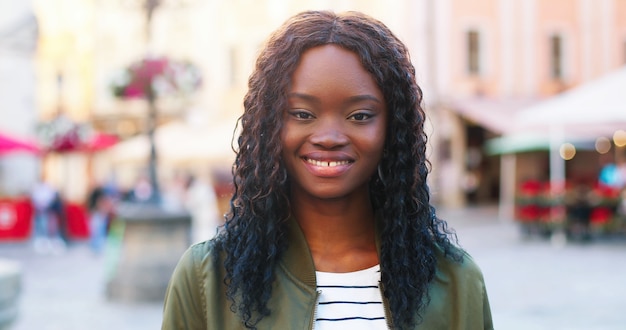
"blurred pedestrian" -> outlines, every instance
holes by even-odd
[[[36,252],[41,253],[60,253],[64,251],[66,246],[60,234],[60,227],[58,214],[54,208],[58,193],[56,189],[47,182],[41,179],[33,186],[31,193],[31,198],[34,208],[34,228],[33,245]]]
[[[571,189],[569,189],[565,197],[565,203],[567,211],[567,229],[571,238],[578,240],[588,240],[591,238],[590,233],[590,217],[593,207],[592,208],[593,191],[591,187],[583,182],[575,184]]]
[[[164,304],[163,329],[416,329],[493,329],[489,305],[481,271],[469,255],[454,244],[454,235],[430,204],[427,177],[429,169],[426,153],[425,113],[421,106],[422,96],[406,47],[384,24],[370,17],[354,12],[340,14],[324,11],[301,13],[290,19],[272,35],[259,56],[246,93],[234,169],[234,193],[224,227],[214,239],[194,245],[182,257],[171,279]]]
[[[148,175],[140,175],[135,184],[130,192],[128,200],[135,202],[144,203],[142,202],[147,202],[151,201],[155,192],[150,181],[147,176]]]
[[[89,194],[88,201],[89,216],[90,238],[90,245],[93,252],[98,255],[101,254],[105,246],[106,239],[114,208],[115,203],[117,199],[117,190],[115,190],[105,184],[106,185],[96,185]]]
[[[67,246],[69,244],[70,240],[68,229],[66,206],[63,197],[59,191],[55,191],[54,199],[51,206],[51,210],[54,217],[56,221],[57,227],[58,236],[62,241],[63,245]]]
[[[461,183],[461,186],[465,193],[467,202],[470,205],[476,205],[478,202],[478,191],[480,187],[480,180],[481,176],[479,170],[467,170],[465,174]]]
[[[185,210],[185,202],[187,190],[188,179],[190,175],[188,172],[178,171],[174,173],[172,178],[168,181],[162,194],[162,207],[167,210],[178,212]]]
[[[193,175],[189,175],[186,186],[187,188],[185,196],[185,204],[190,213],[192,218],[191,235],[192,243],[198,243],[209,239],[216,235],[218,226],[222,223],[219,219],[219,211],[215,191],[211,183],[204,179]]]

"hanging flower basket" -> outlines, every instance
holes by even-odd
[[[154,100],[160,97],[169,96],[186,96],[197,90],[202,84],[202,80],[200,70],[190,62],[186,61],[175,61],[162,56],[160,57],[146,57],[130,65],[129,67],[122,70],[115,76],[111,84],[112,93],[116,98],[125,99],[141,98]]]
[[[37,134],[40,146],[45,151],[58,153],[82,151],[87,152],[97,151],[106,149],[112,146],[118,142],[118,137],[111,134],[107,134],[95,131],[90,124],[74,122],[62,114],[49,121],[39,123],[37,127]]]
[[[156,150],[154,138],[158,113],[157,100],[164,97],[171,97],[184,99],[201,86],[202,82],[200,70],[194,65],[187,61],[175,61],[163,56],[158,57],[146,57],[130,65],[115,76],[110,85],[113,96],[119,99],[144,99],[148,101],[148,125],[147,134],[151,149],[148,167],[151,185],[153,189],[153,194],[148,200],[152,203],[160,203],[161,199],[159,189]]]
[[[49,121],[40,123],[37,125],[37,133],[40,143],[46,151],[53,152],[65,152],[74,151],[80,148],[89,138],[91,128],[87,125],[74,122],[62,114]]]

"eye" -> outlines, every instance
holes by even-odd
[[[365,121],[372,118],[373,116],[373,115],[368,113],[362,112],[358,112],[349,116],[348,119],[354,121]]]
[[[311,113],[305,110],[299,109],[293,109],[289,111],[289,115],[299,120],[307,120],[312,119],[315,117]]]

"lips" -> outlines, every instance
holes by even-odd
[[[334,157],[333,158],[329,157],[302,157],[303,160],[310,173],[318,177],[326,177],[324,178],[337,177],[343,175],[351,166],[354,162],[354,160],[345,158],[341,159]]]
[[[338,161],[332,160],[328,161],[324,160],[320,160],[305,158],[306,162],[315,166],[326,167],[334,167],[344,165],[351,163],[351,161],[345,160],[336,160]]]

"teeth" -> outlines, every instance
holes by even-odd
[[[307,159],[307,163],[308,162],[316,166],[325,167],[333,167],[341,165],[345,165],[349,163],[349,161],[320,161],[311,159]]]

